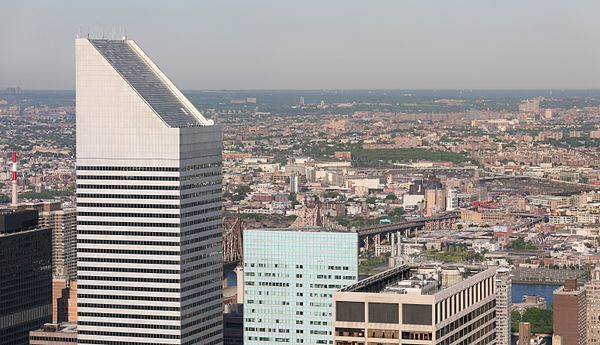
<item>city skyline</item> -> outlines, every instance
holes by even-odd
[[[6,4],[7,20],[0,24],[0,39],[7,50],[18,53],[0,56],[0,88],[18,86],[27,89],[74,89],[73,60],[68,54],[73,51],[72,38],[80,32],[93,38],[117,36],[125,32],[139,41],[182,89],[593,89],[600,88],[599,50],[587,42],[596,42],[600,31],[593,15],[600,10],[600,4],[585,0],[576,4],[559,2],[493,2],[456,1],[451,4],[438,1],[411,3],[388,3],[384,6],[370,6],[356,2],[306,2],[301,6],[264,1],[249,4],[241,2],[186,4],[177,1],[168,5],[109,1],[94,5],[66,1],[59,4],[49,1],[42,1],[33,6],[31,2]],[[181,41],[187,46],[186,54],[175,54]],[[155,21],[160,15],[161,24],[158,28]]]

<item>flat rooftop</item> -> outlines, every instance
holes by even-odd
[[[456,265],[422,265],[408,264],[395,267],[376,275],[369,277],[354,284],[344,287],[338,291],[345,292],[384,293],[429,295],[437,293],[468,279],[479,273],[486,271],[489,268],[484,266]]]
[[[337,229],[329,227],[303,227],[299,228],[264,228],[248,229],[244,231],[270,231],[291,232],[322,232],[345,233],[356,233],[353,230]]]

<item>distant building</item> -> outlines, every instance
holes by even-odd
[[[257,102],[257,98],[255,97],[247,97],[246,99],[246,103],[252,104],[256,104]]]
[[[600,139],[600,129],[596,129],[598,130],[591,131],[589,136],[591,137],[589,138],[596,139]]]
[[[520,102],[519,107],[518,106],[520,112],[534,113],[538,113],[540,110],[540,100],[538,99],[533,99],[531,100],[525,100]]]
[[[299,193],[300,191],[300,175],[296,172],[292,172],[290,176],[290,192],[293,193]]]
[[[554,291],[553,298],[553,324],[554,334],[561,336],[564,344],[573,345],[582,345],[587,344],[586,340],[587,336],[586,321],[587,323],[586,315],[587,311],[586,306],[586,292],[584,288],[577,286],[577,279],[568,279],[563,286]]]
[[[487,268],[472,269],[461,266],[447,267],[402,265],[391,269],[334,292],[334,330],[335,344],[345,345],[358,344],[495,344],[497,321],[497,290],[495,282],[496,268]]]
[[[299,101],[299,106],[304,106],[305,104],[305,100],[303,96],[300,96]]]
[[[52,317],[52,273],[51,269],[52,253],[52,233],[50,228],[38,225],[38,213],[34,210],[0,210],[0,344],[23,345],[29,344],[29,331],[37,329],[45,323],[50,322]]]
[[[349,151],[335,151],[334,153],[334,157],[339,159],[343,159],[348,160],[352,159],[352,153]]]
[[[459,204],[458,191],[457,189],[447,189],[446,192],[446,211],[451,211],[456,210],[459,208]]]
[[[281,343],[298,344],[332,344],[333,304],[332,294],[335,290],[357,281],[357,258],[358,238],[356,233],[325,228],[301,228],[297,229],[246,229],[244,233],[244,344],[277,344]]]

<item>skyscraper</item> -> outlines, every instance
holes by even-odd
[[[29,331],[36,329],[52,319],[51,263],[52,257],[51,239],[52,233],[49,227],[38,226],[38,213],[34,210],[0,210],[0,344],[24,345],[29,344]]]
[[[555,335],[561,336],[564,344],[575,345],[582,345],[586,344],[587,333],[586,320],[586,292],[584,288],[577,285],[577,279],[568,279],[563,286],[555,290],[553,294],[553,329]]]
[[[585,284],[586,296],[587,318],[587,340],[588,344],[600,344],[600,267],[595,267],[591,273],[591,280]]]
[[[222,344],[222,211],[221,196],[222,172],[222,127],[203,117],[196,109],[133,41],[78,38],[76,42],[76,63],[77,159],[78,343],[83,344]]]
[[[358,238],[356,233],[339,231],[326,228],[289,228],[285,229],[247,229],[244,233],[244,344],[331,344],[333,340],[333,307],[332,295],[335,290],[357,281],[357,260]]]
[[[42,202],[23,204],[27,209],[36,209],[39,213],[39,221],[41,225],[52,229],[52,272],[53,278],[52,283],[53,313],[52,322],[57,323],[68,321],[69,322],[76,322],[77,311],[76,302],[77,255],[76,250],[76,208],[73,206],[64,205],[59,201],[45,201]]]
[[[495,283],[496,285],[496,345],[511,345],[511,316],[512,294],[512,280],[510,270],[507,268],[499,268],[496,273]]]

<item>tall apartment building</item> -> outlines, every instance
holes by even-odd
[[[74,206],[63,206],[62,201],[43,201],[39,202],[18,204],[15,208],[36,210],[39,215],[39,225],[52,228],[52,250],[53,254],[52,263],[52,273],[54,278],[65,278],[68,280],[76,280],[77,273],[76,242],[76,219],[77,211]]]
[[[52,298],[53,304],[52,323],[69,322],[74,323],[77,319],[76,297],[77,257],[76,247],[77,243],[76,238],[76,218],[77,212],[75,207],[71,206],[63,206],[61,201],[42,201],[44,202],[28,203],[18,205],[27,209],[33,209],[38,211],[40,225],[51,228],[52,232]]]
[[[334,345],[380,344],[443,344],[496,345],[497,303],[496,268],[475,269],[454,266],[448,267],[402,265],[391,269],[334,292]]]
[[[76,51],[77,170],[78,340],[80,344],[114,345],[121,344],[222,344],[222,160],[222,127],[203,117],[196,109],[133,41],[78,38],[75,45]]]
[[[600,345],[600,267],[595,267],[591,273],[591,280],[585,284],[587,316],[587,345]]]
[[[326,228],[290,228],[288,229],[249,229],[244,232],[244,344],[251,344],[330,344],[333,340],[332,294],[335,290],[357,282],[357,258],[358,238],[356,233],[339,231]]]
[[[496,344],[501,345],[511,345],[511,316],[512,294],[512,280],[510,270],[507,268],[499,268],[496,273],[495,283],[496,285]]]
[[[586,297],[586,292],[584,288],[577,285],[577,280],[573,279],[565,280],[565,285],[553,291],[553,329],[555,335],[561,336],[563,344],[576,345],[582,345],[586,344],[587,333],[586,324],[587,320]]]
[[[52,312],[51,287],[51,261],[52,257],[51,238],[51,229],[38,225],[38,213],[34,210],[0,210],[0,344],[23,345],[29,344],[29,331],[37,329],[45,323],[51,321]]]

